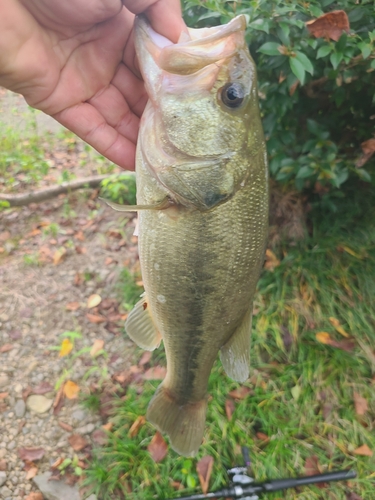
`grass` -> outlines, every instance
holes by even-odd
[[[215,463],[210,483],[210,492],[223,487],[227,480],[225,469],[241,463],[240,447],[245,444],[250,448],[253,474],[258,481],[304,474],[306,458],[316,456],[323,472],[344,468],[354,468],[359,478],[349,483],[331,483],[326,490],[313,486],[268,495],[268,499],[345,500],[351,488],[364,500],[374,499],[374,458],[356,455],[353,450],[365,444],[375,452],[374,418],[375,324],[375,210],[371,202],[375,194],[375,188],[364,191],[362,187],[354,186],[342,201],[337,201],[337,213],[312,213],[313,236],[300,247],[284,247],[279,249],[281,264],[272,271],[265,270],[260,279],[255,304],[256,314],[254,318],[252,356],[253,373],[246,385],[252,390],[244,400],[236,401],[233,419],[229,422],[224,409],[228,392],[239,386],[226,376],[218,360],[213,370],[209,385],[209,393],[212,397],[209,404],[204,442],[196,459],[185,459],[171,450],[161,463],[155,465],[146,449],[155,432],[150,424],[143,425],[136,437],[130,437],[129,428],[139,415],[144,415],[149,401],[159,383],[152,381],[130,386],[125,396],[117,400],[113,431],[106,446],[96,449],[89,469],[85,471],[85,480],[101,500],[127,498],[150,500],[156,498],[165,499],[192,493],[199,482],[195,469],[197,461],[206,454],[213,455]],[[339,342],[345,339],[335,329],[330,318],[336,318],[356,344],[350,352],[319,343],[315,334],[323,331]],[[362,417],[356,414],[354,404],[354,391],[368,400],[369,409]],[[163,363],[164,357],[159,349],[153,356],[153,363]],[[185,489],[176,493],[171,481],[181,482]],[[130,288],[126,274],[126,289]]]

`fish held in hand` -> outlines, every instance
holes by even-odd
[[[235,380],[244,382],[249,374],[250,343],[253,296],[264,258],[269,204],[266,150],[259,113],[255,66],[249,54],[244,37],[246,24],[244,16],[238,16],[226,25],[201,29],[188,29],[176,45],[154,32],[144,17],[137,17],[135,24],[135,40],[137,53],[149,100],[142,118],[137,151],[137,203],[139,207],[139,253],[145,293],[128,317],[125,327],[129,336],[143,349],[154,350],[163,339],[167,360],[167,375],[150,402],[146,417],[161,431],[168,434],[172,448],[182,455],[191,456],[197,452],[203,438],[207,405],[207,385],[211,369],[219,351],[226,374]]]

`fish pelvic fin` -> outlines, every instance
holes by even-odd
[[[147,419],[161,432],[169,435],[171,448],[181,455],[189,457],[193,456],[197,453],[203,438],[206,417],[207,405],[207,400],[205,399],[195,403],[179,404],[167,388],[162,384],[158,388],[149,405],[147,412]]]
[[[146,205],[122,205],[103,198],[98,198],[102,201],[105,202],[108,206],[117,211],[124,212],[136,212],[146,210],[164,210],[168,208],[172,205],[171,201],[166,197],[161,201],[154,204]]]
[[[125,324],[125,329],[127,334],[140,348],[151,351],[159,347],[162,337],[155,325],[152,318],[148,307],[148,303],[146,294],[143,294],[141,299],[134,307],[127,317]]]
[[[220,358],[227,375],[234,380],[240,382],[244,382],[249,377],[250,363],[251,332],[252,320],[252,305],[245,315],[242,322],[225,345],[220,349]]]

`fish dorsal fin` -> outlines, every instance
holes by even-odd
[[[147,298],[144,293],[141,300],[137,303],[129,314],[125,324],[125,329],[129,337],[141,348],[151,351],[157,348],[160,344],[162,338],[154,323],[149,310]]]
[[[220,357],[225,371],[230,378],[239,382],[244,382],[249,377],[250,361],[251,332],[252,318],[252,305],[245,315],[242,322],[225,345],[220,349]]]

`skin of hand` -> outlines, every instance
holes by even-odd
[[[0,85],[24,96],[29,105],[49,114],[92,146],[104,156],[124,168],[134,170],[136,145],[140,118],[148,98],[137,65],[133,39],[133,23],[135,14],[145,13],[155,30],[175,43],[186,28],[181,16],[180,0],[71,0],[67,2],[59,0],[0,0]]]

